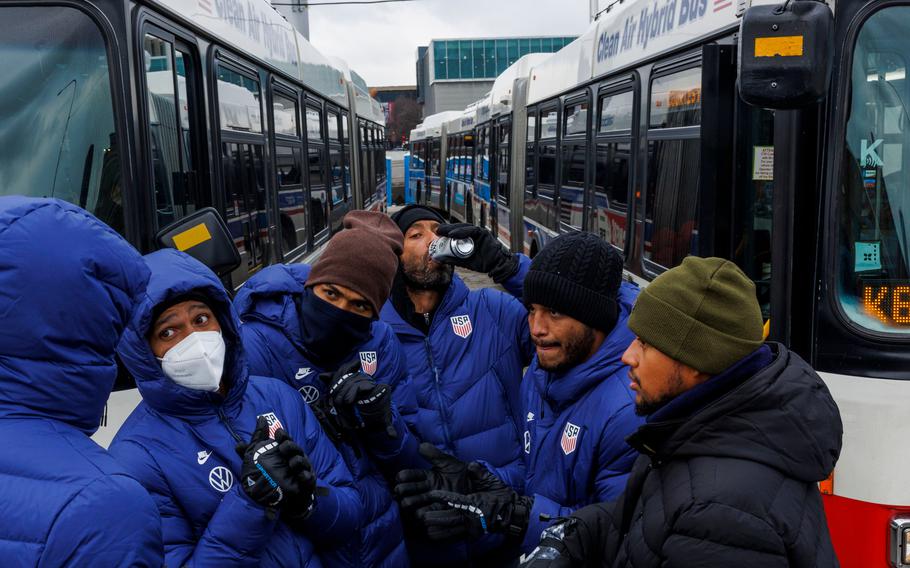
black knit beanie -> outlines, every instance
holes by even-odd
[[[426,206],[411,204],[391,215],[392,220],[396,223],[403,234],[407,232],[408,228],[417,221],[428,220],[436,221],[440,223],[446,223],[441,214],[434,209]]]
[[[593,234],[584,232],[574,232],[559,236],[544,247],[533,260],[524,282],[523,300],[526,305],[539,304],[569,316],[593,328],[607,332],[612,330],[618,318],[618,308],[617,297],[622,278],[623,261],[620,255],[612,246]]]

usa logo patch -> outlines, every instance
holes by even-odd
[[[560,443],[562,449],[565,455],[567,456],[576,450],[577,441],[580,431],[580,427],[567,421]]]
[[[360,352],[359,355],[361,363],[361,368],[364,373],[371,375],[375,374],[377,367],[377,356],[376,352]]]
[[[471,335],[473,329],[470,319],[468,315],[463,315],[459,316],[454,316],[450,317],[453,330],[455,334],[464,339]]]
[[[283,426],[277,416],[272,412],[270,412],[262,415],[257,416],[257,420],[260,417],[265,417],[269,427],[269,437],[274,440],[275,434],[278,429],[283,429]]]

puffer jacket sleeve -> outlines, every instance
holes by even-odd
[[[48,534],[44,551],[41,558],[41,566],[86,565],[125,567],[158,568],[164,564],[164,551],[161,532],[161,522],[156,505],[139,483],[125,476],[109,476],[97,479],[76,495],[60,513]]]
[[[635,414],[634,402],[630,401],[616,409],[611,418],[607,421],[602,433],[598,449],[598,461],[594,486],[594,494],[590,497],[589,502],[611,501],[616,499],[625,489],[632,466],[639,455],[637,451],[626,443],[625,436],[634,431],[640,426],[643,420]]]
[[[241,326],[241,335],[243,346],[244,355],[250,374],[266,376],[270,376],[274,375],[273,369],[277,366],[274,363],[273,358],[267,347],[270,343],[267,337],[261,332],[256,323],[243,323]]]
[[[148,452],[133,440],[122,440],[112,445],[111,453],[143,485],[154,500],[160,514],[166,564],[170,566],[244,566],[258,563],[260,556],[272,534],[277,521],[269,518],[265,510],[243,494],[238,484],[234,484],[224,496],[202,535],[197,539],[191,526],[178,503],[174,501],[168,484],[157,463]]]
[[[322,547],[333,547],[348,541],[365,520],[359,496],[354,486],[354,479],[343,458],[324,432],[315,416],[306,404],[298,397],[288,397],[297,407],[302,420],[303,439],[298,442],[304,450],[312,465],[317,478],[317,485],[328,489],[327,495],[317,497],[313,513],[302,524],[302,530]]]
[[[519,300],[523,298],[523,286],[524,280],[530,268],[531,259],[522,253],[514,253],[519,262],[519,266],[516,272],[507,279],[500,283],[510,294]]]
[[[407,370],[401,344],[390,328],[382,325],[383,335],[378,359],[382,362],[373,378],[378,382],[390,385],[393,390],[393,424],[398,438],[391,438],[383,431],[365,432],[362,437],[364,443],[375,463],[387,473],[393,475],[402,469],[427,467],[425,461],[419,456],[418,449],[420,442],[414,434],[417,417],[417,405],[415,389],[411,386],[411,378]]]
[[[499,324],[500,332],[509,338],[514,340],[520,353],[525,367],[530,363],[535,353],[535,348],[530,335],[527,309],[519,300],[497,290],[487,288],[479,291],[487,308]],[[522,378],[517,376],[516,380]]]
[[[790,566],[786,546],[777,532],[765,519],[722,503],[696,501],[680,512],[662,546],[663,566],[671,567],[696,566],[707,568],[735,566],[745,568],[784,568]]]

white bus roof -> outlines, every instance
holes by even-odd
[[[445,122],[447,134],[458,133],[473,129],[476,124],[476,113],[475,109],[470,106],[458,116],[457,116]]]
[[[528,103],[532,104],[555,96],[579,85],[698,40],[735,27],[739,24],[736,0],[662,0],[656,3],[652,0],[627,0],[617,4],[592,25],[582,36],[531,70]],[[771,4],[774,0],[759,0],[750,4]]]
[[[515,79],[529,76],[531,68],[542,63],[553,55],[549,53],[534,53],[523,56],[501,73],[495,80],[490,92],[492,99],[492,112],[494,116],[510,112],[512,104],[512,92]]]
[[[265,0],[234,0],[222,3],[209,0],[151,0],[156,4],[203,29],[229,46],[233,46],[294,77],[310,88],[341,106],[347,107],[345,90],[342,72],[331,65],[327,58],[317,50],[282,16]]]
[[[441,132],[441,128],[444,123],[460,116],[465,111],[446,111],[427,116],[411,133],[411,141],[422,139],[431,136],[439,136]]]

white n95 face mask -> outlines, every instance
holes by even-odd
[[[164,373],[176,383],[190,389],[213,392],[219,389],[222,376],[225,354],[225,344],[221,333],[217,331],[193,332],[166,352],[163,358],[159,359]]]

